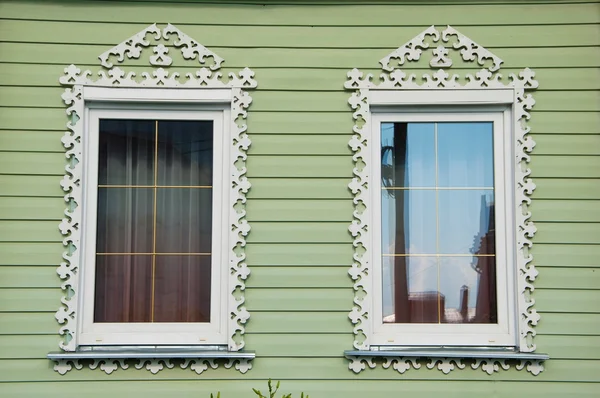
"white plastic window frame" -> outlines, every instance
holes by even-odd
[[[514,224],[512,192],[513,175],[509,160],[513,157],[512,144],[511,113],[508,108],[498,108],[495,112],[490,107],[462,107],[458,110],[446,108],[430,109],[424,107],[404,109],[382,109],[379,113],[372,99],[373,108],[371,117],[372,133],[370,152],[373,166],[369,184],[372,195],[370,199],[372,206],[371,218],[373,245],[370,258],[373,268],[372,288],[373,296],[373,327],[371,346],[438,346],[489,346],[512,347],[516,346],[514,287]],[[498,324],[415,324],[383,323],[382,258],[381,251],[377,252],[377,248],[381,248],[381,227],[382,223],[381,202],[381,167],[377,167],[381,162],[380,125],[385,122],[439,122],[492,122],[493,128],[494,181],[496,229],[496,283]],[[432,91],[430,96],[435,97],[437,93]]]
[[[78,343],[82,346],[111,345],[171,345],[175,342],[180,345],[227,345],[227,337],[227,247],[228,231],[224,226],[229,225],[228,212],[224,212],[222,203],[229,203],[229,188],[224,182],[228,176],[223,172],[229,162],[229,149],[226,144],[231,140],[229,127],[230,109],[215,110],[199,104],[192,107],[163,105],[157,91],[139,89],[140,96],[153,103],[146,106],[134,106],[109,102],[87,101],[84,117],[86,131],[83,152],[84,165],[83,226],[84,240],[81,255],[83,259],[82,278],[82,291],[87,293],[80,296],[79,306],[82,310],[79,329]],[[96,247],[98,156],[99,123],[100,119],[193,120],[211,121],[213,125],[213,161],[211,279],[211,294],[210,321],[206,323],[126,323],[94,322],[95,257]],[[113,89],[110,94],[113,101],[117,101],[124,96],[132,97],[128,89]],[[88,90],[84,90],[84,98],[92,96]]]
[[[350,360],[349,369],[356,373],[376,367],[378,359],[383,359],[382,366],[403,373],[410,369],[420,369],[424,363],[428,369],[437,368],[446,374],[457,368],[464,369],[468,362],[473,369],[480,368],[490,375],[513,366],[518,370],[525,369],[534,375],[539,374],[548,355],[535,352],[535,326],[541,317],[533,307],[535,302],[531,295],[537,273],[530,250],[536,229],[530,218],[529,206],[535,185],[530,177],[529,154],[536,144],[528,134],[530,130],[527,124],[535,101],[529,91],[538,87],[534,72],[527,68],[516,74],[509,74],[507,83],[499,72],[502,60],[450,26],[441,29],[431,26],[380,60],[382,71],[377,82],[374,76],[356,69],[349,71],[344,87],[352,92],[348,102],[353,110],[354,132],[349,144],[353,152],[354,176],[349,186],[354,198],[353,220],[349,230],[353,237],[354,255],[349,274],[354,282],[354,305],[349,317],[353,325],[354,349],[345,351],[346,358]],[[506,107],[510,112],[510,121],[503,129],[512,133],[512,140],[509,144],[512,151],[505,168],[513,173],[506,179],[512,181],[512,187],[505,187],[512,195],[505,203],[513,203],[513,219],[506,225],[512,225],[513,240],[507,244],[513,245],[513,291],[514,311],[514,327],[515,343],[497,346],[486,344],[482,346],[404,345],[400,336],[391,344],[374,338],[376,297],[382,289],[374,287],[374,256],[379,254],[380,248],[375,246],[373,232],[381,227],[380,222],[373,224],[373,215],[379,196],[373,193],[373,169],[379,167],[377,158],[373,154],[373,138],[380,130],[373,131],[372,118],[376,111],[413,112],[435,107],[450,108],[460,113],[462,109],[490,107]],[[419,61],[424,53],[431,57],[429,65],[437,71],[431,74],[426,72],[419,77],[401,70],[406,63]],[[447,72],[454,62],[453,56],[467,63],[475,62],[483,67],[474,74],[467,73],[461,76]],[[430,52],[425,51],[433,44],[438,46]]]
[[[61,185],[65,193],[66,208],[59,228],[63,236],[64,254],[57,272],[62,281],[63,295],[61,305],[55,315],[60,327],[59,351],[49,353],[46,357],[55,362],[54,369],[61,374],[87,366],[91,369],[99,368],[109,375],[118,368],[127,369],[130,361],[138,361],[135,367],[139,369],[145,368],[153,373],[175,366],[172,360],[179,361],[179,367],[191,369],[199,374],[210,368],[216,368],[222,360],[226,368],[234,367],[242,373],[249,371],[255,352],[245,350],[245,325],[250,315],[245,306],[245,282],[250,272],[245,260],[245,246],[250,227],[246,219],[245,203],[250,184],[246,176],[246,154],[251,142],[247,134],[246,117],[252,99],[247,90],[258,87],[253,71],[246,68],[225,78],[219,70],[224,60],[171,24],[162,27],[153,24],[98,56],[102,68],[96,73],[70,65],[64,69],[64,74],[58,81],[66,87],[62,96],[69,118],[66,131],[62,139],[67,163]],[[171,341],[169,345],[161,345],[169,339],[150,339],[131,345],[84,345],[80,339],[82,328],[82,295],[86,295],[83,276],[87,259],[83,255],[88,227],[85,220],[86,204],[85,150],[88,131],[84,127],[89,121],[90,104],[117,105],[132,110],[156,107],[166,110],[219,111],[223,116],[223,131],[230,131],[221,153],[228,153],[227,163],[223,162],[223,188],[228,191],[222,207],[221,275],[225,279],[220,306],[219,335],[206,336],[212,344],[181,345],[179,340]],[[127,59],[137,59],[149,46],[155,55],[147,57],[151,68],[141,74],[126,71],[113,63],[121,64]],[[164,69],[173,64],[169,51],[180,51],[183,60],[197,61],[204,66],[183,75],[171,69]]]

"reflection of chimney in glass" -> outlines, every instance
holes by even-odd
[[[461,287],[460,296],[460,307],[459,311],[462,318],[462,323],[465,323],[469,321],[468,316],[468,308],[469,290],[468,286],[464,285]]]

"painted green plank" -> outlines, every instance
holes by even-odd
[[[353,204],[351,200],[249,200],[246,206],[248,221],[313,221],[318,222],[341,221],[345,221],[349,224],[352,220]],[[0,217],[2,214],[2,201],[0,198]]]
[[[600,251],[600,245],[586,245],[576,244],[572,245],[558,244],[538,244],[536,243],[531,250],[536,264],[542,265],[546,267],[551,266],[562,267],[566,266],[581,267],[595,267],[599,265]]]
[[[9,289],[5,288],[0,290],[0,311],[13,312],[25,312],[56,311],[60,306],[61,288],[51,288],[43,289],[39,288],[17,289]]]
[[[246,284],[248,288],[344,288],[351,287],[353,283],[348,274],[348,266],[331,267],[315,264],[311,266],[294,267],[290,266],[251,266],[251,275]],[[597,289],[600,284],[600,268],[557,268],[538,267],[539,275],[535,282],[535,287],[549,289],[555,288],[576,290],[581,289]],[[60,280],[56,273],[56,268],[52,266],[39,267],[31,266],[0,266],[0,288],[54,288],[60,286]]]
[[[388,397],[404,395],[411,396],[443,396],[449,398],[462,398],[488,396],[510,396],[516,391],[530,398],[562,398],[566,396],[574,398],[588,398],[594,395],[596,386],[592,383],[581,383],[531,382],[513,382],[491,383],[485,380],[471,382],[467,384],[460,381],[441,380],[429,381],[413,381],[409,383],[397,382],[390,376],[390,380],[361,380],[359,385],[352,380],[282,380],[280,391],[298,397],[303,392],[311,397],[346,398],[363,398],[367,390],[372,397]],[[176,391],[181,396],[207,397],[219,390],[222,398],[252,396],[252,388],[266,390],[266,380],[256,380],[252,375],[245,375],[243,379],[230,383],[225,383],[207,378],[186,381],[180,380],[168,380],[121,383],[110,378],[100,381],[81,383],[63,383],[49,382],[27,383],[9,383],[1,386],[8,396],[43,396],[49,398],[78,398],[82,396],[89,398],[103,398],[107,396],[142,396],[148,398],[162,398]]]
[[[600,156],[537,156],[533,156],[530,164],[533,177],[541,177],[562,178],[566,177],[585,178],[600,178]]]
[[[351,237],[347,229],[349,223],[343,222],[331,222],[327,223],[309,222],[253,222],[252,231],[248,239],[248,243],[351,243]],[[577,244],[595,244],[600,243],[600,223],[547,223],[537,222],[538,231],[534,239],[534,243]],[[53,221],[0,221],[0,242],[59,242],[61,238],[57,223]]]
[[[536,187],[533,198],[548,199],[600,199],[600,179],[571,179],[549,178],[535,178]]]
[[[399,374],[393,369],[384,369],[380,366],[361,375],[354,374],[348,368],[348,361],[341,356],[337,358],[271,358],[267,357],[257,358],[253,363],[251,377],[258,379],[270,378],[277,380],[298,379],[309,385],[306,380],[358,380],[384,380],[399,381]],[[155,375],[144,369],[137,371],[132,366],[128,371],[119,370],[109,375],[97,369],[94,371],[87,368],[77,371],[71,371],[65,377],[53,371],[51,362],[43,359],[0,361],[0,380],[14,382],[35,381],[77,381],[110,380],[115,382],[121,380],[198,380],[198,375],[189,369],[165,369]],[[493,376],[493,381],[505,381],[516,380],[529,382],[524,384],[536,384],[536,382],[551,381],[592,382],[596,381],[600,366],[600,360],[557,360],[546,361],[544,371],[535,377],[525,371],[512,370],[498,373]],[[490,376],[480,369],[474,370],[468,367],[460,371],[454,371],[447,375],[436,369],[430,370],[424,366],[419,370],[412,370],[401,376],[403,380],[425,380],[430,383],[436,380],[451,380],[486,381],[489,387]],[[240,378],[239,372],[219,366],[216,370],[211,369],[204,377],[216,380],[235,380]],[[465,384],[460,382],[464,395]]]
[[[568,244],[596,244],[600,243],[600,223],[542,223],[540,222],[536,224],[538,230],[534,238],[534,242],[545,243]]]
[[[275,266],[261,267],[255,266],[251,268],[251,275],[246,284],[249,288],[274,288],[278,287],[301,288],[342,288],[352,286],[352,281],[348,274],[348,267],[343,266],[331,267],[321,266],[315,263],[315,266],[289,267],[273,267]],[[2,273],[2,267],[0,267],[0,276]]]
[[[534,152],[537,155],[600,155],[600,135],[596,134],[597,135],[535,135],[534,137],[536,144]]]
[[[6,243],[0,243],[0,265],[33,265],[37,266],[42,265],[58,265],[62,260],[62,254],[64,250],[61,241],[54,243],[43,243],[39,242],[33,243],[16,243],[12,242]]]
[[[0,288],[11,288],[15,287],[24,288],[54,288],[60,286],[61,281],[56,272],[56,266],[0,266]]]
[[[343,112],[257,112],[251,106],[248,118],[249,134],[295,134],[310,133],[343,134],[347,136],[352,133],[353,120],[350,108]],[[555,134],[597,134],[600,121],[600,113],[592,112],[534,112],[529,123],[534,133]],[[0,107],[0,129],[13,130],[55,130],[64,131],[67,119],[64,109],[28,108],[12,108]],[[349,97],[345,96],[344,104]]]
[[[356,65],[349,64],[335,69],[323,69],[318,65],[313,65],[313,68],[264,68],[252,66],[260,85],[260,90],[278,90],[329,91],[340,90],[349,70]],[[58,77],[64,74],[64,65],[44,64],[5,63],[0,65],[0,86],[31,86],[54,87],[58,86]],[[540,83],[538,91],[555,90],[600,90],[600,78],[592,78],[598,74],[598,68],[535,68],[536,78]],[[189,73],[198,68],[197,63],[181,62],[176,65],[173,70]],[[413,73],[420,77],[424,72],[431,71],[428,64],[423,69],[402,68],[408,74]],[[138,77],[141,73],[148,70],[149,66],[128,66],[126,70],[135,72]],[[517,73],[522,69],[503,67],[500,72],[504,77],[512,73]],[[94,70],[98,69],[98,64],[84,65],[77,64],[80,68]],[[232,71],[237,72],[235,68],[223,68],[224,72]],[[460,69],[463,64],[453,65],[453,70]],[[371,73],[378,75],[377,70],[373,69]]]
[[[307,135],[309,134],[297,135],[261,135],[255,134],[251,136],[252,144],[249,151],[249,155],[268,155],[272,154],[283,155],[351,155],[352,152],[348,144],[350,138],[345,135],[328,135],[323,132],[323,134]]]
[[[249,198],[266,199],[348,199],[352,197],[348,188],[349,178],[330,178],[326,179],[314,178],[296,178],[292,179],[280,178],[251,178],[252,187],[248,196]],[[533,197],[535,206],[537,201],[557,199],[546,204],[548,206],[556,206],[556,203],[569,203],[565,200],[584,199],[600,199],[600,179],[569,179],[535,178],[536,188]],[[54,179],[56,177],[43,177]],[[570,207],[568,211],[574,211]],[[582,202],[573,202],[579,204]]]
[[[312,26],[236,26],[233,30],[231,26],[207,25],[188,25],[183,29],[185,33],[199,41],[208,48],[215,46],[263,47],[277,47],[293,45],[297,47],[348,48],[396,48],[404,44],[430,25],[419,27],[393,26],[395,27],[367,26],[357,29],[342,27]],[[7,41],[22,42],[114,45],[146,28],[148,24],[127,24],[72,22],[68,24],[60,21],[50,21],[4,20],[0,26],[0,37]],[[500,28],[496,26],[453,26],[461,32],[486,47],[537,46],[595,46],[600,44],[600,26],[589,24],[584,25],[556,25],[552,27],[553,35],[548,35],[548,26],[523,25]],[[228,21],[224,15],[222,22]],[[43,34],[50,31],[52,35]]]
[[[64,169],[66,165],[66,160],[63,154],[59,153],[10,152],[0,152],[0,173],[16,175],[21,174],[46,175],[64,175]]]
[[[247,263],[251,266],[256,265],[269,266],[273,265],[278,266],[282,265],[303,266],[317,265],[326,266],[349,266],[352,261],[353,250],[351,242],[340,244],[305,244],[296,242],[289,244],[268,244],[250,243],[246,245]],[[252,227],[254,231],[254,223]]]
[[[346,178],[336,178],[322,179],[318,178],[308,179],[297,178],[293,179],[279,178],[252,178],[251,181],[252,186],[248,194],[248,199],[348,199],[352,197],[351,193],[348,187],[350,180]],[[0,185],[2,180],[2,176],[0,176]]]
[[[570,267],[566,268],[552,267],[537,267],[539,274],[534,283],[536,288],[545,288],[549,289],[553,288],[570,289],[600,289],[600,264],[595,268],[580,268]]]
[[[540,322],[536,328],[538,335],[541,333],[545,335],[600,335],[600,330],[597,325],[600,325],[600,314],[566,313],[542,313]]]
[[[5,197],[0,197],[0,220],[62,220],[65,207],[64,200],[60,198],[35,198]]]
[[[351,199],[351,194],[348,188],[349,178],[296,178],[292,179],[284,178],[261,178],[255,177],[251,179],[252,186],[248,195],[248,199]],[[554,205],[559,202],[565,203],[564,200],[583,199],[600,199],[600,180],[588,179],[567,179],[535,178],[536,187],[533,198],[535,207],[537,200],[558,199],[554,202],[549,202],[547,206]],[[62,197],[64,193],[59,184],[62,176],[46,176],[0,175],[0,196],[26,196],[49,197]]]
[[[397,44],[385,49],[375,49],[371,48],[357,49],[348,48],[340,51],[333,51],[329,49],[295,48],[294,41],[289,42],[285,48],[250,48],[211,46],[210,49],[225,59],[227,67],[239,69],[248,66],[254,68],[271,68],[284,67],[307,68],[339,68],[349,70],[353,68],[379,68],[379,60],[404,43],[399,40]],[[82,45],[23,43],[0,43],[0,54],[10,54],[9,62],[39,64],[41,60],[64,67],[70,64],[99,66],[98,56],[119,42],[108,45]],[[505,61],[504,66],[519,69],[525,68],[582,67],[598,67],[600,63],[600,54],[586,47],[540,48],[504,48],[492,50]],[[148,65],[146,52],[139,60],[127,60],[125,65]],[[185,64],[177,61],[178,55],[171,51],[175,66]]]
[[[352,178],[353,161],[351,156],[338,156],[334,157],[328,156],[257,156],[249,157],[246,163],[248,171],[248,178],[257,177],[317,177],[321,178],[336,177],[340,177]]]
[[[352,241],[350,233],[348,231],[348,223],[344,222],[327,223],[311,222],[296,222],[298,223],[287,222],[283,223],[255,222],[252,225],[252,232],[248,237],[247,242],[252,243],[349,243]]]
[[[251,321],[247,327],[247,331],[253,334],[264,333],[268,334],[279,333],[305,334],[320,333],[347,333],[351,330],[352,325],[348,317],[348,311],[290,312],[284,310],[280,312],[274,311],[264,312],[247,307],[252,310]],[[536,328],[538,335],[579,335],[596,336],[600,335],[598,327],[600,323],[600,314],[588,313],[541,313],[541,320]],[[32,335],[45,334],[58,334],[59,325],[54,317],[55,308],[51,311],[46,312],[8,313],[0,313],[0,334],[9,334],[13,335],[24,334]]]
[[[600,222],[600,200],[539,200],[535,199],[529,208],[532,213],[532,220],[536,221],[555,222]]]
[[[353,336],[350,330],[344,334],[317,334],[303,335],[301,340],[296,334],[246,334],[245,340],[248,347],[253,347],[259,352],[261,357],[292,357],[296,358],[309,357],[339,357],[342,352],[352,345]],[[600,336],[537,336],[536,341],[539,350],[548,353],[552,359],[594,359],[600,356]],[[58,344],[59,335],[19,335],[5,335],[0,337],[0,359],[41,359]]]
[[[59,131],[15,131],[5,130],[0,132],[0,150],[5,151],[55,152],[64,152],[65,149],[61,142],[61,139],[64,133]]]
[[[50,176],[33,176],[11,175],[0,175],[0,196],[38,197],[63,197],[64,193],[59,183],[62,177]]]
[[[54,312],[58,309],[58,305],[52,312],[39,312],[21,313],[17,312],[9,313],[0,313],[0,335],[10,334],[15,335],[20,334],[37,335],[50,334],[54,334],[58,335],[58,331],[60,326],[54,317]]]
[[[62,242],[62,236],[58,228],[58,221],[0,221],[0,242]]]
[[[348,93],[341,90],[333,92],[279,91],[256,90],[252,94],[253,102],[250,111],[305,112],[352,112],[348,101]],[[535,94],[535,110],[544,111],[600,111],[600,97],[596,91],[540,91]],[[38,87],[4,86],[0,88],[0,106],[39,107],[53,107],[60,108],[64,106],[61,96],[63,89],[59,87]]]
[[[541,312],[553,312],[570,313],[575,312],[600,313],[600,290],[563,290],[541,289],[536,289],[533,296],[536,301],[535,308]]]
[[[231,7],[226,7],[213,4],[194,5],[190,4],[144,4],[143,8],[133,4],[119,4],[118,13],[110,13],[102,3],[82,3],[70,6],[67,14],[61,6],[46,3],[36,4],[22,2],[18,4],[6,3],[0,5],[0,14],[5,18],[81,21],[138,23],[151,24],[157,21],[156,17],[174,24],[213,24],[218,21],[236,25],[280,25],[285,24],[318,26],[343,25],[347,26],[378,25],[444,25],[449,23],[456,24],[489,24],[510,22],[514,24],[532,24],[531,15],[535,15],[535,23],[545,24],[558,23],[597,23],[600,19],[597,14],[596,4],[546,4],[542,7],[531,4],[519,4],[519,12],[515,12],[514,7],[503,4],[470,5],[470,12],[465,12],[463,8],[447,4],[437,4],[435,13],[429,13],[427,5],[390,4],[382,5],[323,5],[319,7],[302,5],[278,5],[260,4]]]
[[[39,130],[44,131],[55,130],[63,132],[66,130],[66,124],[68,120],[65,110],[55,109],[33,108],[29,109],[23,108],[4,108],[0,107],[0,129],[9,130]]]

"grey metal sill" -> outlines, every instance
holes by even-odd
[[[444,348],[434,349],[414,349],[410,348],[402,349],[384,349],[383,347],[376,350],[348,350],[344,351],[344,356],[363,357],[405,357],[454,358],[462,358],[466,359],[473,358],[506,359],[537,360],[548,360],[550,355],[542,353],[525,353],[516,351],[502,350],[495,350],[451,349]]]
[[[79,351],[69,352],[64,351],[58,352],[51,352],[47,354],[47,358],[51,360],[82,359],[185,359],[192,358],[215,359],[246,359],[251,360],[255,358],[255,351],[242,351],[232,352],[217,349],[211,350],[188,347],[152,347],[109,347],[95,348],[85,347]]]

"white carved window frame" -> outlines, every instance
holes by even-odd
[[[472,369],[480,368],[489,374],[508,369],[514,361],[516,370],[525,369],[537,376],[543,369],[542,362],[549,356],[535,353],[535,326],[540,318],[533,306],[535,302],[531,295],[537,274],[529,249],[536,231],[528,208],[535,185],[530,178],[529,155],[535,144],[528,134],[530,129],[526,124],[535,101],[529,91],[539,87],[533,72],[528,67],[517,75],[509,74],[509,83],[501,81],[502,75],[498,73],[502,60],[449,26],[441,31],[432,26],[381,60],[382,71],[379,82],[373,82],[373,74],[365,74],[357,69],[350,71],[344,87],[352,92],[349,103],[354,111],[354,133],[349,144],[354,153],[354,177],[349,187],[354,196],[354,219],[349,229],[353,237],[354,261],[349,273],[354,282],[354,306],[349,316],[354,326],[354,349],[344,352],[350,361],[349,368],[356,373],[376,366],[375,358],[383,358],[383,368],[392,367],[401,374],[411,368],[418,369],[425,363],[430,370],[437,366],[445,375],[456,368],[465,369],[465,362],[470,362]],[[373,243],[373,231],[379,229],[381,220],[373,220],[379,196],[372,185],[378,164],[375,134],[380,132],[373,129],[373,111],[400,112],[448,111],[449,106],[462,113],[476,107],[495,110],[508,108],[510,112],[505,130],[512,134],[512,160],[506,159],[507,167],[514,175],[508,175],[507,180],[513,183],[505,188],[512,193],[513,206],[512,219],[507,220],[507,226],[512,226],[513,241],[507,243],[515,248],[507,257],[514,256],[514,296],[516,339],[516,348],[500,350],[489,347],[468,347],[412,346],[396,342],[391,346],[383,345],[373,337],[376,324],[374,304],[381,301],[372,298],[382,290],[374,286],[377,270],[373,269],[379,250]],[[439,44],[433,51],[430,66],[437,69],[433,74],[425,73],[418,79],[414,74],[407,75],[400,67],[407,61],[418,61],[430,42]],[[475,61],[483,67],[474,75],[464,74],[464,82],[458,74],[450,74],[445,70],[453,65],[445,44],[459,51],[463,62]],[[400,334],[397,341],[403,340]]]
[[[58,80],[66,88],[62,96],[69,119],[62,142],[66,150],[67,166],[61,185],[65,193],[64,199],[67,205],[64,218],[59,225],[65,248],[63,261],[56,271],[63,281],[61,287],[64,293],[56,318],[61,326],[59,332],[63,337],[59,344],[61,351],[49,353],[47,357],[55,362],[55,370],[63,375],[74,367],[80,370],[84,364],[110,373],[119,368],[128,369],[128,360],[136,360],[138,369],[145,367],[154,374],[165,367],[173,368],[172,360],[179,360],[182,368],[189,368],[200,374],[209,367],[216,368],[219,361],[224,360],[224,367],[233,367],[243,373],[250,369],[254,352],[244,350],[245,325],[250,315],[245,306],[245,281],[250,272],[245,260],[245,238],[250,230],[244,206],[250,185],[246,177],[246,153],[251,143],[246,131],[247,110],[252,100],[246,90],[258,87],[252,70],[245,68],[237,74],[231,72],[226,80],[218,70],[224,60],[169,23],[163,29],[154,24],[99,56],[103,68],[95,80],[90,70],[82,71],[73,64],[65,68],[65,75]],[[86,125],[89,119],[90,103],[95,107],[122,105],[126,109],[157,109],[161,107],[167,112],[179,111],[189,113],[192,107],[200,116],[210,110],[228,118],[223,120],[221,132],[228,134],[223,152],[228,154],[226,162],[221,164],[226,180],[221,182],[229,190],[223,198],[222,214],[221,271],[227,291],[222,292],[221,317],[226,336],[217,344],[181,347],[175,340],[168,346],[157,346],[165,340],[112,347],[97,347],[80,344],[84,287],[82,276],[87,259],[82,246],[85,242],[86,198]],[[143,72],[139,79],[134,72],[126,72],[109,61],[115,56],[120,64],[126,58],[139,58],[143,50],[151,45],[147,38],[150,34],[157,41],[175,36],[171,49],[160,43],[152,47],[155,55],[149,57],[151,72]],[[210,67],[202,67],[184,77],[162,67],[171,65],[173,60],[167,53],[178,48],[185,60],[197,60],[201,65],[210,60]]]

